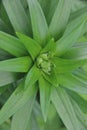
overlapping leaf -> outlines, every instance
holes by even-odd
[[[28,100],[34,96],[35,96],[37,89],[37,87],[33,86],[30,87],[25,90],[24,89],[24,81],[22,81],[16,90],[15,90],[6,103],[2,108],[0,111],[0,124],[1,124],[5,121],[10,117],[23,106],[28,102]]]
[[[1,49],[0,50],[0,61],[11,58],[13,57],[7,52]]]
[[[0,50],[0,55],[1,53],[0,60],[0,75],[0,86],[9,84],[17,81],[16,84],[20,83],[19,85],[10,97],[2,108],[0,112],[0,124],[1,124],[14,114],[13,119],[12,130],[36,130],[34,129],[40,130],[51,129],[57,130],[55,129],[64,130],[87,130],[86,121],[82,112],[87,113],[86,107],[87,105],[87,101],[82,98],[83,95],[77,93],[87,94],[87,57],[86,50],[87,46],[86,43],[82,43],[84,37],[84,42],[86,41],[86,36],[81,37],[86,30],[84,27],[86,28],[87,20],[87,15],[86,8],[76,12],[71,15],[70,19],[69,19],[71,7],[73,2],[72,0],[54,0],[56,1],[48,0],[18,0],[13,1],[7,0],[3,0],[4,9],[2,5],[1,6],[2,10],[0,10],[0,17],[1,17],[0,24],[4,26],[0,26],[1,30],[6,31],[14,35],[14,32],[10,24],[10,21],[13,27],[19,38],[14,37],[3,32],[0,32]],[[43,66],[40,70],[37,66],[37,58],[40,54],[48,54],[49,58],[47,61],[52,65],[50,70],[51,70],[49,74],[46,74],[43,68]],[[40,94],[40,98],[41,110],[39,105],[36,100],[34,108],[33,106],[35,98],[38,88],[39,85],[39,90],[37,96],[37,101],[39,98],[38,94]],[[20,81],[19,73],[10,73],[12,72],[23,72],[24,77],[20,77],[25,79]],[[56,112],[52,111],[49,105],[51,103],[56,108]],[[10,95],[5,93],[6,97],[4,97],[4,104],[6,98]],[[31,16],[32,30],[31,32],[30,20],[29,22]],[[1,92],[4,92],[4,87],[2,87]],[[24,75],[24,72],[28,72],[27,75]],[[33,35],[34,41],[32,38],[32,32],[33,30]],[[51,102],[50,102],[50,93],[51,95]],[[52,124],[56,124],[52,128]],[[16,57],[18,58],[13,58],[12,55]],[[28,56],[26,56],[30,54],[31,58]],[[29,6],[29,11],[27,7],[27,6]],[[42,59],[44,63],[45,59]],[[6,85],[5,88],[9,88]],[[47,123],[43,122],[47,120]],[[6,12],[4,13],[1,15],[2,12]],[[52,37],[48,36],[51,34]],[[14,89],[12,88],[11,93]],[[31,57],[33,59],[32,63]],[[12,84],[11,88],[14,84]],[[1,99],[3,99],[3,95]],[[31,15],[28,17],[26,16]],[[27,34],[28,36],[24,35]],[[30,34],[31,38],[29,36]]]
[[[57,46],[55,54],[58,56],[61,56],[62,55],[74,45],[80,36],[86,22],[87,18],[87,14],[85,14],[83,15],[78,17],[74,20],[72,21],[68,24],[64,34],[62,38],[56,42]]]
[[[0,87],[1,87],[8,84],[15,82],[17,79],[18,81],[18,76],[19,78],[18,74],[9,72],[0,72]]]
[[[51,86],[48,81],[47,81],[42,77],[40,77],[39,81],[40,95],[40,101],[42,113],[45,121],[46,122],[49,108],[50,102],[51,88]]]
[[[27,86],[32,86],[39,78],[41,76],[41,72],[40,71],[36,66],[35,64],[30,70],[27,75],[26,77],[25,84],[25,88],[29,87]]]
[[[57,88],[53,90],[52,93],[52,97],[51,98],[54,105],[57,111],[61,118],[68,130],[76,130],[74,129],[79,130],[80,130],[80,129],[77,118],[76,116],[72,105],[66,92],[61,88]]]
[[[86,64],[87,62],[87,58],[86,60],[83,56],[83,59],[77,59],[79,60],[73,59],[66,59],[55,57],[53,60],[53,62],[55,69],[57,73],[61,73],[72,72],[74,70],[75,70],[80,67]]]
[[[66,127],[62,125],[62,122],[53,104],[51,102],[49,109],[48,115],[48,119],[45,125],[45,129],[52,130],[58,130],[56,129],[61,130],[65,128]]]
[[[1,1],[0,14],[0,18],[2,19],[5,24],[6,26],[7,24],[8,30],[4,32],[8,32],[7,31],[9,32],[7,33],[14,34],[14,31],[9,19],[6,11],[3,4],[2,0]]]
[[[71,101],[73,106],[74,106],[75,112],[79,122],[80,130],[84,129],[85,130],[87,129],[86,117],[81,110],[76,102],[72,99]]]
[[[79,60],[77,59],[87,59],[87,43],[82,43],[81,45],[79,42],[77,46],[73,47],[67,51],[63,57],[66,58]]]
[[[58,77],[58,81],[61,86],[62,84],[64,88],[65,87],[71,90],[75,91],[79,93],[87,94],[87,83],[86,83],[80,79],[81,78],[74,76],[76,75],[68,74],[60,74]]]
[[[26,104],[22,107],[20,108],[22,109],[20,109],[15,113],[13,117],[11,130],[27,130],[27,127],[30,121],[30,118],[32,114],[32,110],[35,99],[36,94],[31,98],[30,98]]]
[[[46,45],[41,51],[41,53],[49,53],[51,58],[52,57],[54,56],[56,47],[54,38],[53,38],[51,39],[50,39],[48,43]]]
[[[54,0],[56,1],[51,0],[47,0],[41,1],[43,0],[37,0],[39,1],[42,8],[44,12],[46,19],[48,23],[49,24],[50,24],[52,17],[57,7],[58,3],[59,0]]]
[[[32,25],[33,35],[34,38],[39,44],[44,45],[45,45],[49,36],[48,35],[48,28],[45,17],[39,3],[37,0],[27,0],[28,2],[29,7],[30,11],[31,21]]]
[[[87,1],[85,0],[73,0],[72,3],[73,1],[72,8],[72,12],[74,12],[82,8],[86,7],[87,3]]]
[[[72,5],[72,1],[70,0],[64,0],[66,1],[62,0],[59,0],[56,10],[51,21],[49,28],[49,30],[51,34],[54,38],[58,40],[58,36],[62,35],[60,34],[63,33],[64,30],[68,21],[70,13],[71,5]]]
[[[34,106],[33,109],[34,118],[35,118],[37,123],[38,123],[37,129],[38,127],[39,129],[40,130],[44,130],[45,128],[45,124],[42,114],[40,106],[40,104],[36,101]],[[33,130],[35,129],[35,125],[34,128],[32,125]],[[34,120],[34,121],[35,121],[35,120]]]
[[[0,30],[4,31],[5,32],[9,32],[9,28],[8,27],[0,17]]]
[[[87,101],[78,94],[75,92],[68,90],[70,91],[67,91],[70,96],[73,100],[76,100],[74,101],[78,104],[79,108],[84,112],[82,113],[87,113]]]
[[[16,38],[12,36],[0,31],[0,48],[4,50],[17,57],[22,56],[27,54],[25,48],[24,47],[20,41],[21,40],[19,40]]]
[[[56,76],[55,70],[53,70],[50,75],[44,74],[43,72],[43,76],[45,79],[46,80],[53,86],[57,87],[58,85],[57,74]]]
[[[7,13],[12,25],[13,25],[15,31],[20,32],[26,34],[31,34],[31,29],[29,23],[30,22],[28,18],[22,5],[20,1],[20,0],[11,1],[9,0],[4,0],[2,1]]]
[[[19,37],[21,41],[24,45],[26,49],[27,49],[33,60],[35,60],[36,56],[40,53],[41,48],[39,44],[34,40],[29,37],[27,37],[27,36],[20,33],[16,33],[18,37]]]
[[[31,59],[27,56],[24,57],[16,58],[15,58],[2,61],[0,61],[0,71],[4,71],[15,72],[27,72],[30,67],[31,67],[32,63]]]

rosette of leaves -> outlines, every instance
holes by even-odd
[[[45,130],[49,129],[52,130],[87,130],[87,119],[86,115],[87,113],[87,34],[86,36],[87,28],[87,8],[83,8],[73,13],[71,13],[72,6],[73,2],[72,0],[44,0],[46,1],[38,0],[3,0],[0,6],[0,70],[0,93],[1,95],[0,100],[1,104],[0,117],[0,125],[4,122],[11,124],[11,128],[7,128],[9,127],[4,124],[1,129],[22,130]]]

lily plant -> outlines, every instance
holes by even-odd
[[[33,0],[2,0],[0,10],[1,10],[0,19],[0,68],[0,91],[1,97],[0,124],[5,122],[11,125],[10,129],[13,130],[76,130],[87,130],[87,6],[72,12],[73,1],[71,0]],[[7,128],[3,129],[7,130]]]

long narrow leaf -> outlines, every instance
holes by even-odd
[[[52,73],[49,75],[43,73],[43,76],[45,79],[46,80],[53,86],[57,87],[58,85],[57,75],[56,74],[54,70],[50,72]]]
[[[77,93],[69,90],[70,91],[67,91],[70,96],[73,100],[76,100],[74,101],[78,104],[79,108],[84,112],[82,113],[87,113],[87,101],[83,98]]]
[[[13,57],[7,52],[1,49],[0,50],[0,61],[5,60],[11,58]]]
[[[80,81],[84,81],[82,82],[87,83],[87,72],[86,72],[82,69],[80,68],[75,71],[73,71],[73,74],[79,78],[80,79],[82,80]]]
[[[28,125],[30,121],[30,118],[32,114],[32,110],[35,99],[36,94],[31,98],[30,98],[26,104],[14,114],[12,122],[11,130],[26,130]]]
[[[43,10],[48,24],[50,24],[51,20],[56,8],[57,8],[57,5],[59,0],[53,0],[55,1],[51,0],[43,0],[45,1],[41,0],[38,0]]]
[[[27,37],[27,36],[20,33],[16,33],[18,37],[19,37],[21,41],[24,45],[26,49],[27,49],[33,60],[35,60],[36,56],[40,53],[41,48],[39,44],[34,40],[29,37]]]
[[[53,37],[51,40],[50,39],[46,46],[42,49],[41,53],[45,53],[49,52],[52,57],[55,53],[55,51],[56,47],[55,42]]]
[[[10,34],[14,34],[14,30],[11,24],[8,16],[3,4],[3,2],[1,2],[0,15],[0,17],[7,26],[8,28],[9,29],[5,32],[9,31]]]
[[[73,47],[66,52],[63,57],[65,58],[74,59],[87,59],[87,44],[85,43],[84,45],[82,42],[82,45],[79,45],[79,42],[77,46]]]
[[[71,100],[72,104],[74,108],[76,115],[79,121],[79,125],[81,130],[83,129],[86,130],[87,128],[86,117],[79,107],[77,103],[72,99]]]
[[[35,105],[33,108],[33,112],[34,114],[39,127],[39,130],[44,130],[45,128],[45,123],[41,112],[41,108],[40,105],[36,100]],[[35,130],[34,128],[33,130]]]
[[[6,32],[10,33],[8,32],[10,32],[8,27],[0,17],[0,30]]]
[[[38,122],[37,122],[35,113],[32,114],[31,124],[31,128],[26,129],[28,130],[41,130],[39,127]]]
[[[72,105],[66,92],[61,88],[56,88],[58,89],[54,89],[52,93],[52,97],[51,98],[54,105],[57,111],[64,123],[68,130],[80,130],[80,129],[77,118],[76,116]]]
[[[14,82],[18,79],[18,75],[16,73],[4,72],[0,72],[0,87],[1,87]]]
[[[31,33],[30,24],[29,26],[29,21],[25,12],[24,8],[23,8],[21,3],[20,0],[14,0],[16,1],[12,0],[13,1],[8,0],[4,0],[2,1],[8,15],[12,25],[13,25],[15,31],[20,32],[26,34],[30,34]]]
[[[70,74],[60,74],[58,77],[58,81],[61,86],[62,84],[62,86],[74,91],[79,93],[86,94],[87,94],[87,83],[86,83],[79,78],[74,75]]]
[[[34,65],[28,73],[26,77],[25,84],[25,88],[29,87],[27,86],[32,86],[39,78],[41,75],[40,70]]]
[[[56,72],[58,73],[62,73],[71,72],[76,69],[86,64],[87,62],[87,58],[86,60],[83,56],[83,59],[77,59],[79,60],[74,59],[70,59],[56,58],[56,56],[53,60],[53,63],[55,67]]]
[[[87,18],[87,14],[82,16],[81,16],[72,21],[68,24],[65,32],[62,38],[56,42],[57,46],[55,54],[58,56],[61,56],[62,55],[74,45],[80,36],[86,22]]]
[[[72,1],[70,0],[64,0],[66,1],[62,0],[59,0],[57,7],[52,19],[51,24],[50,22],[49,30],[51,34],[54,38],[58,39],[58,35],[59,37],[60,35],[64,30],[68,21],[70,13],[71,5],[72,5]]]
[[[22,56],[27,54],[26,51],[26,50],[20,41],[21,40],[19,40],[16,38],[10,35],[9,35],[6,33],[0,31],[0,48],[15,56],[17,57]]]
[[[69,20],[69,22],[80,16],[85,15],[83,14],[87,14],[87,7],[86,7],[79,9],[71,13]],[[78,1],[80,0],[77,0]],[[75,1],[75,0],[74,0],[74,1]]]
[[[25,9],[27,8],[27,0],[20,0],[22,4]]]
[[[23,80],[14,92],[7,101],[0,111],[0,124],[1,124],[14,114],[16,112],[23,106],[27,103],[29,99],[33,97],[36,93],[37,91],[37,87],[34,86],[30,87],[28,87],[25,91],[24,88],[24,82]]]
[[[49,109],[48,115],[48,119],[45,126],[45,129],[52,130],[62,130],[60,129],[64,127],[62,127],[62,122],[53,104],[51,102]]]
[[[32,63],[31,59],[27,56],[19,58],[8,59],[10,60],[8,60],[0,61],[0,71],[4,71],[15,72],[27,72],[30,67],[31,67]]]
[[[33,32],[34,39],[40,44],[42,45],[46,44],[48,37],[48,28],[45,17],[39,3],[37,0],[27,0],[29,5],[31,19]]]
[[[48,81],[47,81],[42,77],[40,77],[39,81],[40,95],[40,100],[41,108],[44,119],[45,122],[47,119],[48,110],[49,110],[50,101],[51,87],[51,86]]]

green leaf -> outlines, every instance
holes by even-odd
[[[33,60],[35,60],[36,56],[38,56],[38,55],[40,52],[41,48],[39,44],[34,40],[29,37],[27,37],[27,36],[20,33],[16,33],[19,38],[24,45],[26,49],[27,49]]]
[[[56,39],[58,39],[58,36],[62,35],[60,34],[63,33],[64,30],[67,24],[69,18],[71,6],[72,5],[72,1],[70,0],[64,0],[66,1],[62,0],[59,0],[57,7],[54,14],[51,22],[49,27],[49,31],[52,36]]]
[[[48,81],[47,81],[42,77],[40,77],[39,81],[40,95],[40,100],[41,108],[44,119],[45,123],[47,121],[47,117],[50,103],[50,98],[51,90],[51,86]]]
[[[74,108],[76,115],[79,121],[79,125],[81,130],[83,129],[86,130],[87,128],[86,117],[79,107],[77,103],[72,99],[71,100],[72,104]]]
[[[1,125],[0,128],[2,130],[10,130],[10,121],[7,121],[7,122]]]
[[[74,109],[71,103],[67,94],[62,88],[58,87],[59,88],[54,88],[54,91],[53,89],[51,98],[53,103],[55,107],[63,122],[67,128],[69,130],[80,130],[78,123],[78,121],[74,111]]]
[[[82,36],[78,39],[78,43],[82,43],[82,45],[85,41],[87,44],[87,36],[84,35]]]
[[[62,127],[64,127],[64,125],[61,120],[55,108],[51,102],[49,109],[48,115],[48,119],[45,125],[45,129],[48,130],[61,130]]]
[[[31,20],[33,33],[33,36],[36,41],[43,46],[44,45],[45,45],[49,36],[48,35],[48,28],[45,17],[39,3],[37,0],[28,0],[28,3],[30,11]]]
[[[0,17],[0,30],[2,31],[10,33],[9,32],[9,28],[8,27]]]
[[[79,78],[80,79],[82,79],[80,80],[87,84],[87,72],[86,72],[82,69],[80,68],[75,71],[73,71],[73,74]]]
[[[9,19],[6,11],[4,7],[3,2],[1,2],[0,15],[1,20],[2,19],[5,24],[6,26],[7,24],[8,30],[5,32],[9,31],[10,34],[14,35],[14,31]],[[1,0],[1,1],[2,1],[3,0]]]
[[[64,55],[65,56],[61,56],[64,58],[73,59],[78,59],[76,60],[81,59],[87,59],[87,43],[83,44],[85,43],[80,43],[82,44],[81,46],[79,42],[78,45],[73,47],[67,51]]]
[[[24,81],[22,81],[17,88],[10,97],[0,111],[0,124],[1,124],[5,121],[15,113],[23,106],[28,102],[30,98],[32,98],[35,94],[36,96],[37,88],[38,87],[34,86],[28,87],[25,91],[24,88]]]
[[[57,46],[56,48],[55,55],[60,56],[62,55],[70,49],[76,42],[80,36],[82,31],[87,19],[87,14],[85,14],[83,15],[78,17],[74,20],[72,21],[68,24],[64,34],[61,39],[56,42]]]
[[[35,64],[30,70],[27,75],[25,81],[25,88],[29,87],[27,86],[32,86],[39,78],[41,76],[41,72],[40,71],[36,66]]]
[[[61,86],[62,84],[62,86],[74,91],[82,94],[87,94],[87,83],[86,83],[83,81],[78,77],[72,74],[60,74],[58,77],[58,81]]]
[[[16,73],[4,72],[0,72],[0,87],[1,87],[14,82],[18,79],[18,75]]]
[[[20,1],[20,0],[11,1],[9,0],[3,0],[3,4],[5,8],[7,13],[12,25],[13,26],[15,31],[18,32],[20,32],[26,34],[30,34],[31,33],[31,29],[29,25],[29,21],[26,14],[24,9]]]
[[[17,39],[17,38],[10,35],[6,33],[0,31],[0,48],[15,56],[17,57],[22,56],[27,54],[26,51],[26,50],[20,41],[20,40]]]
[[[31,59],[27,56],[19,58],[15,58],[2,61],[0,61],[0,71],[4,71],[15,72],[27,72],[30,67],[31,67],[32,63]]]
[[[86,64],[82,66],[82,69],[87,72],[87,62]]]
[[[38,0],[42,8],[45,15],[46,19],[49,25],[51,21],[51,20],[56,8],[57,8],[58,2],[60,0],[53,0],[55,1],[51,0]]]
[[[82,8],[82,10],[85,6],[86,8],[87,2],[86,0],[73,0],[72,3],[73,1],[72,8],[72,12],[74,12]]]
[[[43,119],[40,107],[39,103],[35,102],[35,106],[33,111],[34,115],[34,121],[36,118],[37,124],[38,122],[39,129],[37,130],[67,130],[63,128],[65,128],[64,125],[59,117],[59,116],[56,111],[55,106],[54,108],[53,103],[52,105],[51,103],[49,108],[47,121],[46,124],[43,120]],[[32,130],[35,130],[35,126],[34,129]],[[30,128],[29,130],[31,130]]]
[[[1,49],[0,50],[0,61],[12,58],[12,56],[7,52]]]
[[[64,37],[66,34],[66,36],[75,28],[75,29],[79,27],[82,23],[85,23],[86,25],[87,21],[87,8],[84,8],[86,9],[82,9],[84,10],[83,13],[78,13],[81,15],[75,16],[76,17],[72,19],[74,20],[70,20],[64,33]],[[74,26],[73,24],[76,22],[76,24]],[[73,26],[74,28],[72,28],[72,24]],[[86,26],[84,24],[84,27],[83,28]],[[83,29],[81,30],[83,31]],[[71,16],[72,16],[72,15],[71,14]]]
[[[77,59],[79,60],[75,59],[66,59],[54,57],[53,61],[52,61],[54,65],[55,69],[57,73],[62,73],[71,72],[76,69],[86,64],[87,62],[87,58],[86,60],[83,56],[83,59]]]
[[[34,106],[33,109],[34,118],[35,118],[38,124],[39,130],[45,130],[45,126],[44,128],[45,124],[41,111],[40,104],[36,101]],[[33,130],[35,130],[34,127]],[[32,127],[33,127],[33,126],[32,125]],[[31,130],[31,129],[30,128],[30,130]]]
[[[44,74],[43,72],[43,75],[44,79],[48,81],[51,85],[57,87],[58,85],[57,76],[55,70],[52,70],[50,75]]]
[[[48,52],[51,57],[55,54],[56,45],[55,44],[54,38],[50,39],[46,46],[41,50],[41,53],[47,53]]]
[[[27,8],[27,0],[20,0],[22,4],[25,9]]]
[[[31,113],[32,115],[32,110],[35,99],[35,95],[36,96],[35,94],[33,97],[29,99],[27,103],[22,107],[20,108],[22,109],[20,109],[14,114],[12,122],[11,130],[26,130],[27,127],[30,121]]]
[[[39,129],[38,122],[37,122],[35,113],[32,114],[31,124],[31,128],[29,129],[29,128],[26,130],[42,130],[40,129]],[[29,126],[30,126],[30,125],[29,124]]]
[[[63,128],[58,129],[60,130],[67,130],[65,127]]]
[[[76,100],[74,101],[78,104],[79,108],[84,112],[82,113],[87,113],[87,101],[83,98],[77,93],[69,90],[70,91],[67,91],[70,96],[73,100]]]
[[[87,12],[87,8],[85,7],[83,8],[82,8],[78,10],[76,10],[76,11],[71,13],[69,20],[69,22],[80,16],[84,15],[84,13],[87,14],[86,10]],[[73,2],[72,1],[72,3],[73,3]]]

